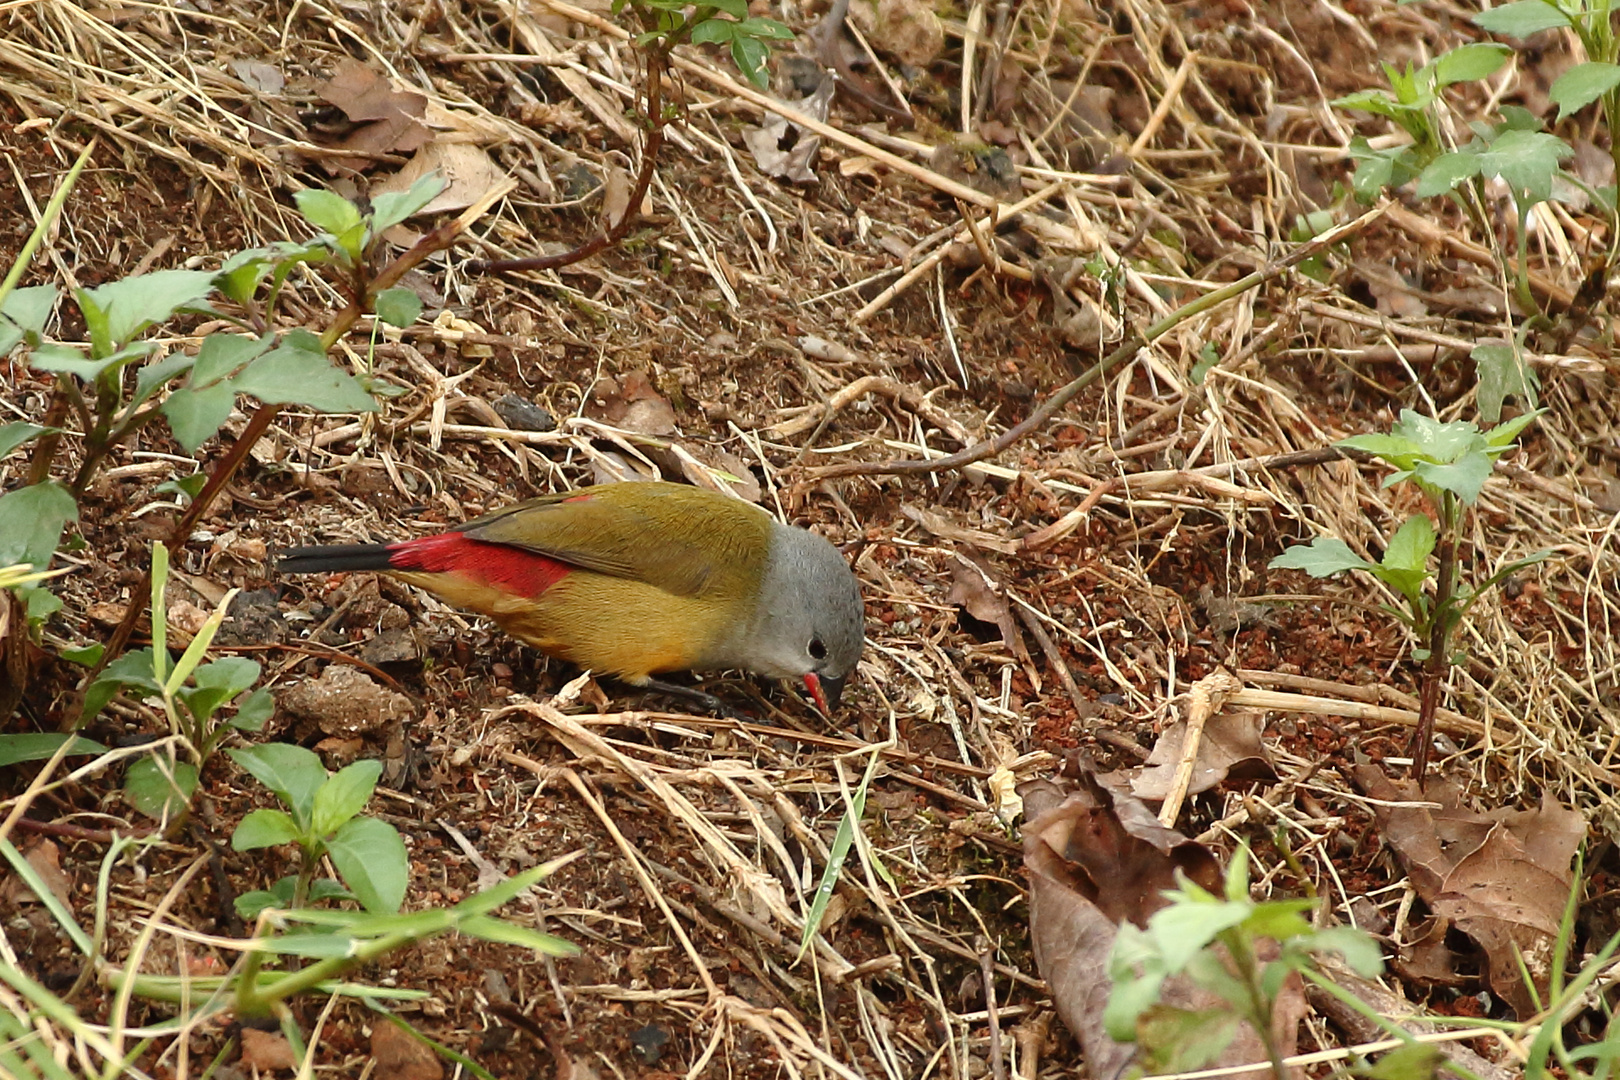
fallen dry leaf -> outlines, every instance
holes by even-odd
[[[247,1068],[269,1072],[294,1069],[298,1066],[298,1060],[286,1038],[279,1033],[244,1027],[241,1032],[241,1052],[239,1063]]]
[[[1110,788],[1094,775],[1083,770],[1072,784],[1036,780],[1019,787],[1029,819],[1022,832],[1025,865],[1030,877],[1030,938],[1038,969],[1048,983],[1056,1012],[1081,1044],[1092,1076],[1118,1076],[1135,1060],[1137,1047],[1116,1042],[1106,1032],[1102,1018],[1112,987],[1107,968],[1119,924],[1127,918],[1139,926],[1167,903],[1162,892],[1177,885],[1177,871],[1207,890],[1220,893],[1222,873],[1214,855],[1207,848],[1160,824],[1139,800]],[[1271,1034],[1284,1055],[1292,1053],[1306,1005],[1298,976],[1291,976],[1277,998]],[[1201,1010],[1217,1006],[1218,1000],[1180,976],[1165,981],[1160,1002],[1176,1009]],[[1266,1061],[1265,1049],[1253,1031],[1241,1025],[1234,1039],[1211,1065],[1218,1067]],[[1254,1078],[1270,1074],[1268,1067],[1234,1075]]]
[[[1227,709],[1209,718],[1204,726],[1187,795],[1212,789],[1226,779],[1254,779],[1273,780],[1277,779],[1270,755],[1260,738],[1264,724],[1260,713],[1251,710]],[[1179,762],[1186,733],[1186,722],[1178,721],[1162,733],[1148,760],[1139,773],[1130,778],[1131,792],[1138,798],[1151,802],[1164,801]]]
[[[71,906],[72,877],[60,866],[60,849],[55,842],[47,838],[40,841],[27,850],[25,857],[26,861],[57,900],[65,906]],[[14,873],[7,876],[4,883],[0,888],[0,899],[9,904],[30,904],[39,902],[34,892]]]
[[[1417,892],[1438,918],[1447,920],[1473,940],[1484,953],[1489,987],[1524,1019],[1534,1014],[1536,998],[1520,977],[1519,955],[1545,1001],[1553,947],[1572,879],[1571,863],[1588,829],[1584,816],[1545,797],[1540,809],[1528,811],[1506,809],[1478,812],[1463,805],[1461,790],[1445,779],[1431,779],[1425,789],[1414,781],[1389,779],[1377,765],[1362,765],[1352,771],[1353,780],[1369,795],[1384,802],[1436,803],[1440,806],[1373,806],[1374,813],[1386,841],[1399,856]]]
[[[811,184],[816,178],[812,167],[819,152],[821,138],[773,113],[767,113],[763,125],[744,127],[742,137],[761,171],[774,178],[798,184]],[[825,76],[815,91],[801,100],[786,103],[816,120],[825,121],[838,83],[830,76]]]
[[[383,1022],[373,1029],[371,1040],[372,1054],[377,1064],[377,1075],[395,1080],[441,1080],[444,1073],[443,1066],[433,1050],[392,1024]]]

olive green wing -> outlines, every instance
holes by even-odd
[[[516,504],[468,523],[458,530],[476,540],[510,545],[597,573],[644,582],[679,596],[742,594],[757,584],[771,537],[772,520],[760,509],[728,495],[665,482],[627,482],[544,496]]]

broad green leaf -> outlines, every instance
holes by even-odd
[[[1293,545],[1268,563],[1270,569],[1301,569],[1316,578],[1322,578],[1350,570],[1371,570],[1373,565],[1358,555],[1343,541],[1335,537],[1317,537],[1308,545]]]
[[[1486,453],[1480,452],[1449,463],[1418,462],[1413,468],[1413,475],[1420,481],[1434,488],[1452,492],[1466,505],[1473,505],[1492,471],[1492,460]]]
[[[1461,82],[1486,78],[1501,68],[1512,52],[1511,47],[1498,43],[1472,43],[1452,50],[1438,57],[1435,62],[1435,80],[1438,87]]]
[[[352,763],[332,775],[316,793],[312,813],[312,833],[323,838],[333,833],[363,810],[374,790],[382,771],[382,763],[374,759],[364,759]]]
[[[76,648],[64,648],[59,654],[62,659],[83,666],[92,667],[98,664],[105,650],[105,646],[98,641],[85,646]]]
[[[157,271],[118,280],[80,293],[81,308],[85,294],[89,296],[106,318],[105,332],[112,348],[122,347],[144,329],[168,319],[178,310],[202,300],[213,290],[214,272],[174,269]]]
[[[740,23],[724,19],[712,18],[699,23],[693,30],[690,36],[691,42],[695,44],[717,44],[731,41]]]
[[[1395,437],[1407,440],[1418,449],[1418,456],[1441,462],[1457,460],[1479,445],[1478,427],[1472,421],[1462,420],[1444,422],[1410,409],[1403,409],[1391,430]]]
[[[271,336],[256,337],[217,331],[205,338],[200,346],[188,385],[193,388],[207,386],[231,375],[238,369],[266,351],[272,343]]]
[[[1414,193],[1422,199],[1447,193],[1454,189],[1458,184],[1479,174],[1482,161],[1477,153],[1463,151],[1443,153],[1419,174]]]
[[[1499,176],[1514,189],[1517,198],[1522,194],[1531,204],[1551,198],[1552,182],[1562,160],[1574,155],[1574,150],[1568,143],[1548,132],[1510,130],[1502,133],[1481,153],[1480,170],[1483,176]]]
[[[1214,902],[1210,903],[1179,903],[1161,909],[1150,918],[1147,932],[1162,958],[1165,969],[1172,974],[1182,971],[1195,955],[1216,939],[1221,932],[1242,923],[1249,916],[1252,905],[1243,903]]]
[[[749,17],[741,21],[737,26],[737,34],[760,39],[781,40],[794,40],[796,35],[790,28],[774,19],[759,17]]]
[[[143,690],[148,694],[157,694],[162,691],[153,671],[153,654],[150,648],[128,651],[119,656],[108,665],[86,690],[82,709],[81,724],[94,718],[117,693],[131,687]]]
[[[18,343],[25,340],[37,344],[58,296],[58,291],[54,286],[42,285],[14,289],[0,308],[0,359],[5,358]]]
[[[362,390],[351,376],[334,367],[320,347],[319,339],[306,331],[293,331],[274,349],[254,361],[232,381],[236,391],[253,395],[266,404],[300,404],[325,412],[371,412],[377,409],[376,402]]]
[[[721,12],[731,16],[739,21],[748,17],[748,0],[711,0],[712,6]]]
[[[1549,91],[1549,99],[1560,106],[1557,121],[1561,121],[1620,85],[1620,65],[1589,60],[1569,69],[1554,82]]]
[[[155,343],[148,341],[137,341],[117,350],[100,354],[98,359],[88,358],[79,350],[70,346],[57,344],[43,345],[29,355],[29,365],[35,369],[70,374],[86,382],[93,382],[107,372],[143,359],[156,349]]]
[[[419,296],[409,288],[395,287],[378,294],[374,299],[374,310],[378,318],[390,325],[401,328],[409,326],[421,315],[423,304]]]
[[[271,271],[270,251],[263,249],[249,249],[236,253],[226,260],[214,279],[216,288],[229,299],[239,304],[246,304],[253,296],[259,284]]]
[[[1518,0],[1472,16],[1473,22],[1488,31],[1522,39],[1541,31],[1571,25],[1570,17],[1553,4],[1540,0]]]
[[[256,890],[239,894],[234,901],[234,906],[237,916],[247,923],[253,923],[264,909],[286,906],[273,893],[263,890]]]
[[[272,809],[256,809],[244,816],[232,834],[231,845],[235,851],[247,851],[285,843],[298,843],[301,838],[301,833],[290,815],[283,811]]]
[[[1190,1010],[1159,1004],[1144,1011],[1136,1026],[1135,1039],[1142,1046],[1143,1065],[1149,1073],[1181,1073],[1199,1070],[1213,1062],[1228,1047],[1242,1019],[1234,1009],[1218,1007],[1201,1010]]]
[[[1358,1070],[1357,1075],[1367,1080],[1437,1080],[1442,1076],[1450,1076],[1449,1071],[1445,1069],[1446,1059],[1440,1048],[1432,1044],[1410,1041],[1397,1047],[1381,1057],[1376,1063]]]
[[[360,212],[354,204],[334,192],[321,189],[308,188],[294,194],[293,198],[300,212],[312,225],[336,237],[362,224]]]
[[[0,426],[0,458],[4,458],[18,447],[33,439],[45,434],[62,432],[61,428],[48,428],[44,426],[27,422],[12,422]]]
[[[245,657],[226,656],[199,666],[192,677],[198,686],[224,688],[232,698],[252,686],[258,680],[262,669],[258,662]]]
[[[232,748],[225,751],[234,761],[282,799],[292,813],[294,819],[301,829],[308,829],[316,791],[326,782],[328,775],[317,754],[302,747],[285,743],[269,743],[241,749]]]
[[[1368,89],[1335,99],[1330,103],[1335,107],[1346,110],[1364,111],[1392,119],[1400,106],[1387,92],[1375,89]]]
[[[403,898],[409,878],[409,860],[403,841],[393,827],[375,818],[358,816],[347,821],[327,843],[327,850],[342,879],[367,911],[375,913],[397,913]]]
[[[190,762],[161,761],[149,756],[134,762],[126,773],[124,791],[125,799],[138,811],[160,821],[172,819],[186,808],[198,782],[198,769]]]
[[[232,727],[238,730],[253,732],[259,731],[274,713],[274,699],[268,688],[260,687],[247,696],[239,705],[229,722]]]
[[[768,46],[756,38],[734,35],[730,50],[734,62],[742,74],[757,87],[764,89],[769,85],[769,71],[767,65],[769,54]]]
[[[175,352],[154,363],[144,365],[137,371],[135,389],[125,411],[129,411],[148,400],[156,391],[192,366],[195,359],[185,353]]]
[[[223,687],[205,687],[179,686],[174,691],[175,697],[205,729],[211,726],[210,722],[217,709],[234,696]]]
[[[372,230],[379,234],[413,216],[434,199],[445,188],[445,180],[435,171],[418,178],[406,192],[377,194],[372,200]]]
[[[183,387],[172,393],[160,407],[176,439],[188,453],[195,453],[200,446],[216,434],[229,417],[235,401],[235,388],[228,382],[217,382],[197,389]]]
[[[1538,402],[1539,378],[1531,367],[1523,361],[1515,344],[1503,341],[1481,343],[1472,350],[1471,357],[1476,362],[1476,397],[1481,418],[1488,423],[1495,423],[1500,419],[1502,407],[1507,398],[1516,396],[1527,408],[1534,409]]]
[[[1308,899],[1287,901],[1275,901],[1255,905],[1253,910],[1240,926],[1246,935],[1271,938],[1281,943],[1294,937],[1311,932],[1311,924],[1303,915],[1315,906],[1315,902]]]
[[[1365,978],[1375,978],[1382,972],[1383,965],[1381,948],[1377,940],[1364,931],[1348,926],[1342,926],[1316,930],[1302,942],[1302,946],[1313,952],[1338,952],[1355,973]]]
[[[38,626],[62,609],[63,603],[61,599],[46,588],[35,586],[24,586],[18,594],[23,597],[25,618],[30,626]]]
[[[43,733],[24,733],[0,735],[0,768],[31,761],[47,760],[54,755],[63,742],[71,740],[73,744],[68,755],[83,755],[104,753],[108,749],[98,742],[64,733],[47,732]]]
[[[68,521],[78,519],[77,506],[72,494],[62,485],[53,480],[12,490],[0,497],[0,567],[28,563],[38,570],[47,569],[59,543],[62,532]]]
[[[1436,544],[1436,534],[1431,520],[1425,514],[1415,514],[1407,519],[1392,536],[1381,561],[1381,566],[1387,569],[1396,569],[1422,572],[1426,570],[1428,557],[1433,551]]]

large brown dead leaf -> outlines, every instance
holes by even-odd
[[[1198,746],[1192,776],[1186,794],[1190,795],[1211,789],[1228,778],[1273,780],[1277,778],[1270,756],[1261,739],[1264,724],[1260,714],[1251,710],[1227,709],[1207,719]],[[1145,801],[1158,802],[1165,799],[1181,758],[1187,723],[1180,720],[1162,733],[1145,766],[1130,781],[1132,794]]]
[[[1521,955],[1541,997],[1545,1001],[1554,941],[1572,880],[1571,862],[1588,829],[1583,815],[1545,798],[1540,809],[1525,811],[1507,809],[1479,812],[1464,806],[1459,788],[1444,779],[1431,779],[1425,789],[1414,781],[1389,779],[1377,765],[1364,765],[1353,770],[1354,781],[1373,798],[1388,802],[1425,802],[1439,804],[1438,809],[1415,806],[1375,806],[1373,810],[1385,839],[1401,859],[1418,894],[1440,919],[1447,920],[1473,940],[1484,953],[1490,988],[1524,1019],[1535,1012],[1535,997],[1521,979],[1516,953]]]
[[[1029,820],[1023,830],[1024,860],[1030,879],[1030,934],[1038,970],[1048,983],[1056,1011],[1083,1047],[1091,1076],[1116,1077],[1135,1059],[1136,1047],[1113,1041],[1104,1028],[1103,1015],[1112,987],[1107,968],[1119,924],[1127,918],[1140,926],[1166,902],[1161,893],[1177,885],[1176,870],[1209,891],[1222,891],[1220,866],[1207,848],[1160,824],[1140,801],[1104,787],[1096,777],[1083,772],[1072,785],[1038,780],[1019,786]],[[1305,1001],[1296,977],[1279,994],[1272,1035],[1285,1054],[1291,1053]],[[1201,1010],[1218,1005],[1216,999],[1179,976],[1165,981],[1161,1001],[1174,1008]],[[1244,1026],[1213,1065],[1237,1065],[1266,1060],[1259,1037]],[[1259,1076],[1270,1071],[1263,1069],[1242,1076]]]
[[[337,64],[331,78],[317,89],[319,96],[340,109],[356,126],[339,140],[345,150],[378,157],[393,152],[414,152],[433,140],[433,132],[424,121],[428,99],[423,94],[396,86],[382,73],[356,60],[348,59]]]

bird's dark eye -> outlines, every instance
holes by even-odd
[[[808,649],[809,654],[813,659],[820,660],[825,658],[827,654],[826,648],[823,642],[818,638],[812,638],[809,644]]]

